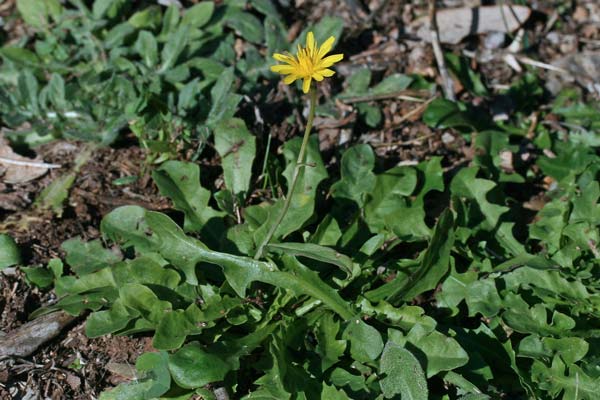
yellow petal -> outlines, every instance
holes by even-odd
[[[306,55],[306,53],[305,49],[300,49],[298,55],[298,64],[300,69],[302,70],[306,70],[308,67],[309,59]]]
[[[336,72],[330,69],[325,68],[318,71],[318,73],[325,77],[330,77],[334,75],[335,73]]]
[[[273,56],[274,59],[278,61],[288,63],[288,64],[293,62],[295,61],[294,58],[289,55],[286,55],[278,53],[274,53]]]
[[[314,72],[311,76],[315,80],[320,82],[321,81],[324,79],[324,76],[318,72]]]
[[[276,73],[285,74],[290,74],[294,71],[294,67],[289,65],[275,65],[270,67],[271,71]]]
[[[332,48],[335,41],[335,37],[331,36],[323,43],[319,49],[318,54],[318,58],[323,58]]]
[[[313,54],[315,51],[316,47],[316,43],[313,32],[308,32],[306,39],[306,47],[309,51],[309,54]]]
[[[304,93],[308,93],[309,92],[312,78],[309,76],[310,77],[305,77],[303,83],[303,91]]]
[[[284,83],[289,85],[290,84],[297,80],[299,78],[298,76],[294,74],[290,74],[284,78]]]
[[[323,58],[316,67],[318,69],[326,68],[331,66],[337,62],[341,61],[343,58],[343,54],[336,54]]]

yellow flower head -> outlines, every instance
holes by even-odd
[[[335,72],[327,67],[329,67],[343,59],[343,54],[336,54],[324,57],[331,50],[335,40],[334,36],[329,37],[319,48],[312,32],[308,32],[305,47],[298,45],[298,51],[296,55],[275,53],[272,57],[276,60],[285,63],[272,66],[271,71],[284,75],[288,75],[284,79],[284,83],[290,84],[299,79],[303,79],[303,92],[308,93],[312,80],[321,81],[326,77],[332,76]]]

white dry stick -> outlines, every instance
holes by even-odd
[[[510,67],[518,73],[521,73],[523,70],[520,64],[517,59],[513,53],[508,53],[504,54],[503,59]]]
[[[569,74],[569,71],[566,70],[560,67],[559,67],[532,59],[528,57],[522,57],[520,56],[516,58],[522,63],[530,65],[534,67],[540,68],[552,71],[563,74]]]
[[[455,101],[455,97],[452,80],[449,75],[445,62],[443,53],[440,42],[436,16],[436,7],[435,0],[429,0],[429,22],[431,41],[438,68],[442,82],[442,88],[446,99],[453,101]]]
[[[56,164],[52,164],[41,162],[31,162],[19,160],[9,159],[11,158],[0,157],[0,164],[5,164],[21,166],[27,167],[40,168],[53,169],[60,168],[63,166]]]

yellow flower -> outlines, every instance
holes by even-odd
[[[272,66],[271,71],[284,75],[288,75],[284,79],[284,83],[290,84],[299,79],[303,79],[303,92],[308,93],[312,80],[321,81],[326,77],[332,76],[335,72],[328,68],[343,59],[343,54],[335,54],[325,57],[326,54],[331,50],[335,40],[334,36],[329,37],[319,48],[312,32],[308,32],[306,40],[306,47],[298,46],[298,51],[296,55],[275,53],[272,57],[276,60],[285,63]]]

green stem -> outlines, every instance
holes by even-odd
[[[317,91],[312,85],[309,94],[309,112],[303,139],[293,173],[291,183],[288,189],[288,194],[285,199],[283,207],[276,221],[270,228],[266,236],[259,247],[253,259],[258,259],[262,257],[265,246],[267,246],[287,213],[289,209],[299,176],[301,168],[305,166],[306,151],[314,119],[317,100]]]

